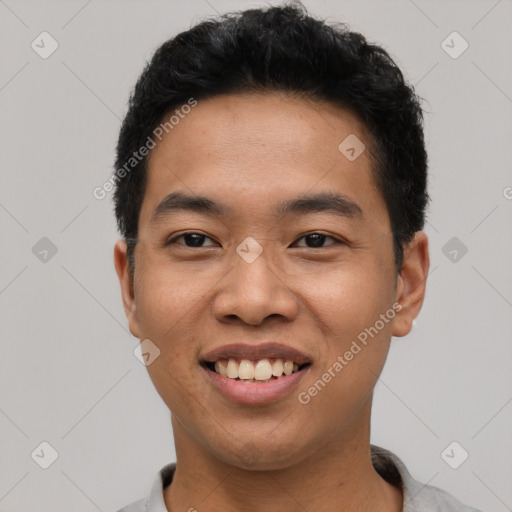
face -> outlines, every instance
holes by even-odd
[[[287,467],[337,444],[356,440],[368,432],[372,391],[387,357],[391,336],[405,336],[421,306],[428,263],[426,235],[420,232],[406,250],[401,275],[395,273],[392,236],[387,208],[374,182],[369,139],[364,125],[351,112],[328,103],[290,98],[275,92],[258,95],[227,95],[199,101],[197,106],[173,128],[151,152],[146,192],[141,209],[132,288],[127,269],[125,244],[120,240],[114,254],[131,332],[141,340],[149,339],[161,353],[147,368],[154,385],[172,413],[176,445],[191,442],[210,455],[236,466],[266,469]],[[351,144],[338,148],[349,135]]]

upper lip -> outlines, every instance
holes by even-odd
[[[282,344],[269,342],[256,345],[252,344],[232,344],[223,346],[212,350],[201,357],[201,361],[212,363],[222,359],[238,359],[257,360],[265,358],[271,359],[282,359],[286,361],[292,361],[302,365],[312,361],[302,352],[295,348]]]

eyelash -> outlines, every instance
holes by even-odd
[[[198,232],[192,232],[188,232],[182,233],[178,235],[167,241],[166,246],[173,244],[177,240],[187,235],[196,234],[194,235],[199,235],[205,238],[212,238],[202,233]],[[327,239],[329,238],[333,240],[337,243],[343,244],[344,242],[330,235],[320,232],[311,232],[301,236],[295,241],[297,241],[312,235],[321,235]],[[316,249],[320,248],[320,249],[336,244],[329,244],[328,246],[318,247],[304,247],[310,249]],[[190,249],[198,248],[200,249],[205,247],[195,247],[183,246]],[[207,247],[211,246],[206,246]]]

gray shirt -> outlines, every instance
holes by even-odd
[[[388,482],[402,489],[404,501],[403,512],[482,512],[476,509],[464,505],[448,493],[434,486],[424,485],[413,479],[402,461],[391,452],[382,448],[371,445],[372,462],[377,472]],[[165,466],[160,470],[155,479],[151,490],[148,496],[121,509],[117,512],[168,512],[164,502],[163,490],[171,484],[176,465],[172,463]]]

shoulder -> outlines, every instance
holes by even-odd
[[[462,503],[450,494],[442,489],[429,485],[425,485],[417,497],[411,500],[411,512],[418,510],[418,511],[437,510],[445,512],[482,512],[474,508],[468,506]],[[419,506],[415,507],[415,501],[417,501]],[[404,507],[404,512],[410,510]]]
[[[393,453],[383,448],[373,445],[371,446],[372,462],[376,471],[386,480],[393,485],[401,487],[404,498],[404,503],[403,512],[482,512],[474,508],[467,506],[462,503],[449,493],[437,487],[429,485],[425,485],[415,480],[411,475],[401,459]]]
[[[147,497],[134,502],[117,511],[118,512],[167,512],[164,501],[164,490],[172,481],[176,465],[173,462],[165,466],[159,471],[155,477],[150,491]]]

